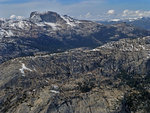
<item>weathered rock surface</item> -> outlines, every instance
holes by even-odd
[[[82,48],[70,50],[65,52],[52,54],[30,56],[26,57],[18,58],[5,62],[0,65],[0,112],[13,113],[129,113],[133,112],[138,113],[148,113],[150,106],[150,93],[149,89],[150,85],[149,81],[150,63],[150,37],[143,37],[145,38],[131,39],[122,39],[116,42],[112,42],[91,50],[91,49]]]

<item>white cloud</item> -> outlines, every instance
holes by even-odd
[[[107,14],[111,15],[115,14],[115,10],[111,9],[112,10],[108,10],[107,13]]]
[[[132,18],[137,17],[150,17],[150,11],[137,10],[133,11],[134,10],[127,10],[127,9],[123,11],[122,16],[125,17],[134,17]]]
[[[17,16],[16,19],[20,20],[24,18],[23,16]]]
[[[30,2],[15,4],[0,4],[0,17],[10,18],[8,16],[13,14],[18,15],[24,16],[25,17],[29,17],[29,14],[33,11],[54,11],[60,14],[66,14],[76,18],[85,19],[85,15],[87,12],[91,12],[93,16],[94,15],[98,15],[100,11],[101,12],[105,12],[105,9],[103,5],[102,4],[106,1],[102,0],[83,0],[82,2],[78,2],[73,4],[62,4],[56,0],[40,0],[42,1],[36,0],[31,0]],[[88,19],[92,19],[92,15],[90,18],[90,15],[86,15],[88,16]],[[83,18],[79,18],[82,17],[79,15],[82,15]],[[43,6],[45,7],[40,7]]]
[[[16,19],[16,15],[12,15],[11,14],[10,19]]]
[[[21,16],[12,15],[11,14],[10,19],[16,20],[20,20],[24,18],[25,17]]]
[[[88,12],[85,16],[85,18],[90,18],[92,16],[90,12]]]
[[[123,10],[111,7],[110,7],[106,5],[105,6],[106,0],[84,0],[84,1],[72,4],[62,4],[56,0],[40,0],[42,1],[36,0],[32,0],[30,1],[25,3],[13,4],[0,4],[0,17],[10,18],[9,15],[13,16],[11,18],[21,19],[23,17],[21,16],[28,17],[29,17],[29,14],[33,11],[54,11],[60,14],[66,14],[70,16],[74,17],[78,19],[102,20],[119,19],[129,18],[144,17],[150,17],[150,11],[135,10],[128,10],[128,9],[123,11]],[[0,0],[1,1],[7,1],[5,0]],[[15,16],[17,15],[22,15],[20,16]],[[40,7],[43,6],[45,7]]]

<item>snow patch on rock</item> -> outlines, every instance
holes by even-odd
[[[9,37],[14,36],[14,35],[11,30],[5,31],[7,30],[1,29],[0,30],[0,36],[2,37],[6,36],[4,37]]]
[[[52,93],[57,93],[55,94],[61,93],[59,91],[51,90],[49,91]]]
[[[53,30],[57,30],[57,26],[59,26],[55,23],[45,22],[45,24],[51,26]]]
[[[22,63],[22,67],[23,68],[19,69],[22,74],[22,76],[26,76],[25,75],[24,69],[25,70],[32,72],[32,70],[31,69],[26,67],[24,63]]]
[[[66,23],[72,27],[76,26],[76,25],[75,21],[71,18],[67,16],[61,16],[62,19],[66,21]]]

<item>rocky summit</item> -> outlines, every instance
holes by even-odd
[[[35,11],[36,12],[32,12],[30,15],[30,19],[36,22],[45,22],[58,23],[65,23],[66,22],[63,18],[62,19],[60,15],[55,12],[53,12],[49,11],[44,13],[40,13]]]
[[[134,27],[131,25],[124,23],[120,23],[107,25],[85,20],[78,20],[66,15],[60,15],[55,12],[48,11],[43,13],[35,11],[31,13],[29,18],[23,19],[0,19],[0,113],[149,113],[150,111],[150,35],[150,31]]]

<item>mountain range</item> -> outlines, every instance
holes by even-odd
[[[98,21],[96,22],[101,23],[107,25],[116,24],[124,22],[127,24],[132,25],[132,26],[147,30],[150,30],[150,17],[142,17],[140,18],[136,18],[122,19],[114,19],[106,21]]]
[[[65,15],[63,16],[51,11],[41,13],[36,11],[31,13],[29,18],[16,20],[8,19],[1,19],[0,22],[0,113],[149,113],[150,109],[150,31],[124,22],[112,24],[105,24],[84,20],[78,20]]]
[[[134,27],[130,25],[124,24],[126,23],[121,23],[114,25],[107,26],[105,25],[90,21],[82,20],[77,20],[70,17],[66,15],[62,16],[54,12],[49,11],[47,12],[41,13],[37,12],[33,12],[31,13],[29,18],[20,20],[2,19],[0,22],[0,63],[13,58],[31,55],[38,54],[41,52],[50,53],[58,52],[80,47],[88,47],[93,48],[101,45],[108,42],[112,41],[116,41],[123,38],[136,38],[150,35],[149,31]]]

